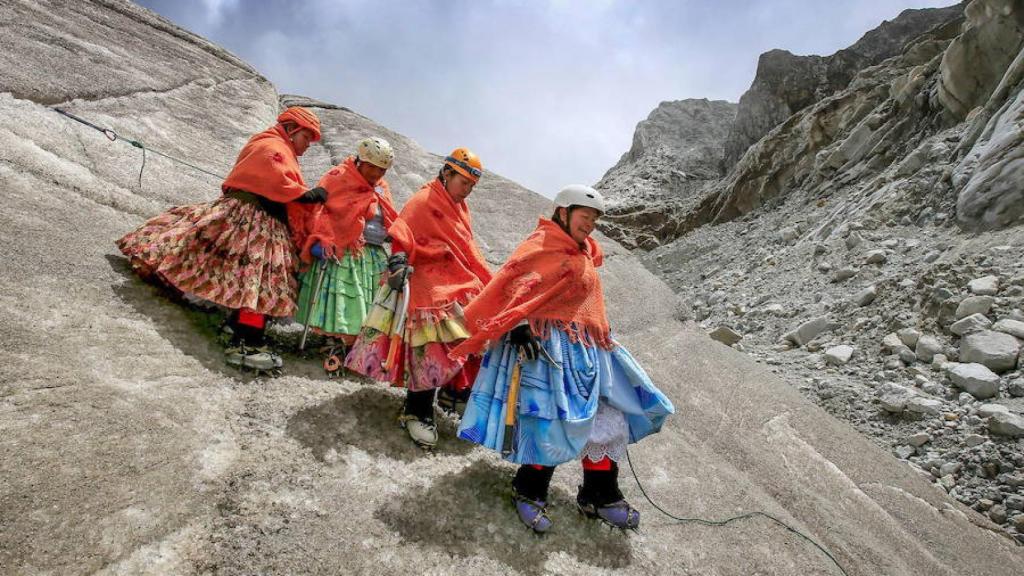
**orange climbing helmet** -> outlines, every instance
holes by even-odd
[[[313,141],[318,141],[321,137],[320,122],[317,116],[312,112],[304,107],[292,106],[283,111],[277,118],[277,122],[281,123],[290,121],[303,128],[306,128],[313,132]]]
[[[482,163],[477,155],[467,148],[463,147],[459,147],[452,151],[445,159],[444,163],[476,184],[482,175],[483,168]]]

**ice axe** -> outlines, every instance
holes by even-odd
[[[521,364],[520,360],[517,356],[514,362],[506,400],[506,408],[505,421],[501,454],[505,457],[509,456],[514,450],[515,431],[518,409],[518,400],[521,376]]]
[[[392,332],[387,356],[384,365],[384,370],[389,371],[394,368],[404,333],[408,312],[410,292],[408,277],[403,284],[402,293],[399,304],[395,308],[400,308],[398,320],[393,333]]]
[[[324,280],[327,266],[327,260],[319,260],[319,270],[318,270],[313,293],[310,305],[308,309],[304,323],[304,327],[299,346],[299,351],[304,351],[305,346],[310,327],[310,318],[318,303]]]

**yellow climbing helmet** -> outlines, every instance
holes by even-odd
[[[476,184],[482,175],[483,168],[482,163],[477,155],[467,148],[463,147],[459,147],[452,151],[445,159],[444,163]]]

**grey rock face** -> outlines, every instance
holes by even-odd
[[[749,147],[721,180],[707,183],[684,203],[659,205],[656,218],[659,238],[671,239],[708,223],[729,222],[794,193],[833,206],[831,215],[818,223],[817,235],[827,235],[869,205],[901,206],[900,196],[915,197],[938,183],[957,197],[957,205],[935,211],[906,208],[897,219],[906,223],[948,220],[952,211],[963,228],[1002,228],[1019,221],[1024,213],[1022,136],[1015,123],[1024,104],[1020,79],[1024,77],[1024,58],[1002,63],[1003,76],[978,114],[964,120],[950,119],[948,110],[939,100],[940,85],[948,75],[962,75],[963,86],[975,85],[974,72],[955,65],[942,69],[943,57],[953,40],[979,34],[1011,38],[1005,45],[1016,51],[1020,41],[1013,40],[1019,8],[1009,0],[975,0],[969,12],[975,20],[999,21],[997,33],[984,26],[962,28],[959,20],[936,27],[907,44],[902,54],[860,71],[846,87],[810,104],[780,122]],[[648,231],[636,230],[641,242],[652,237]],[[945,128],[953,121],[955,129]]]
[[[963,32],[950,46],[943,55],[941,66],[941,82],[938,94],[939,100],[951,115],[959,119],[964,119],[971,110],[986,103],[1020,48],[1020,40],[1024,34],[1024,20],[1019,13],[1021,5],[1013,0],[975,0],[968,5],[966,12],[967,20]]]
[[[628,247],[652,248],[674,234],[673,222],[666,218],[668,211],[664,206],[685,203],[703,185],[722,176],[720,170],[722,143],[735,116],[736,104],[702,99],[663,102],[636,128],[632,146],[594,187],[606,194],[608,209],[600,224],[602,230]]]
[[[727,168],[733,166],[750,146],[796,112],[846,87],[860,70],[899,53],[909,41],[936,26],[960,16],[961,7],[938,9],[906,10],[892,21],[888,21],[866,34],[855,44],[830,56],[796,56],[784,50],[772,50],[761,55],[754,80],[749,90],[741,97],[735,123],[726,142],[724,162]]]
[[[939,97],[949,114],[958,119],[964,118],[977,107],[981,107],[971,122],[969,137],[960,147],[967,153],[953,171],[953,183],[958,192],[957,217],[962,226],[974,228],[1000,228],[1020,221],[1024,215],[1024,188],[1012,184],[1024,179],[1024,134],[1014,128],[1024,109],[1024,94],[1018,88],[1024,73],[1021,40],[1024,36],[1024,6],[1018,0],[976,0],[969,5],[965,30],[950,46],[943,58]]]
[[[1020,342],[1015,337],[1003,333],[986,330],[965,335],[960,347],[960,358],[962,362],[982,364],[997,373],[1013,369],[1016,365],[1021,346]]]
[[[773,50],[761,56],[757,76],[738,106],[721,102],[722,112],[713,119],[705,121],[700,132],[682,138],[697,150],[714,150],[711,154],[685,155],[678,160],[650,150],[666,149],[648,145],[647,141],[672,139],[649,136],[657,122],[639,126],[633,147],[596,186],[612,198],[611,207],[602,224],[602,230],[631,247],[651,249],[705,222],[727,220],[746,212],[777,192],[776,187],[786,185],[791,176],[761,173],[783,158],[791,157],[799,148],[760,152],[742,170],[737,168],[739,159],[758,141],[790,119],[854,84],[857,74],[871,65],[898,54],[907,42],[930,29],[959,19],[962,8],[952,7],[939,9],[909,10],[864,36],[858,43],[829,57],[795,56],[783,50]],[[838,111],[844,127],[855,120],[849,116],[863,114],[882,92],[872,96],[865,94],[845,104],[852,110]],[[842,153],[848,155],[867,153],[874,144],[870,131],[860,130]],[[801,149],[813,156],[819,145],[832,138],[835,121],[815,122],[818,132],[824,125],[826,134],[815,134],[813,146]],[[931,55],[928,49],[919,49],[906,60],[916,66]],[[718,154],[720,167],[710,172],[704,160]],[[670,116],[663,108],[678,103],[664,103],[651,115]],[[730,171],[737,172],[736,177],[719,180]],[[704,133],[713,133],[711,140],[704,141]],[[672,130],[658,128],[657,133],[668,133]],[[722,131],[729,132],[727,139],[721,137]],[[678,125],[688,126],[688,118]],[[783,173],[795,174],[789,167]]]

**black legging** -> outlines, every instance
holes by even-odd
[[[437,389],[429,389],[429,390],[414,392],[409,390],[407,393],[404,410],[404,414],[415,416],[422,420],[433,420],[433,407]]]

